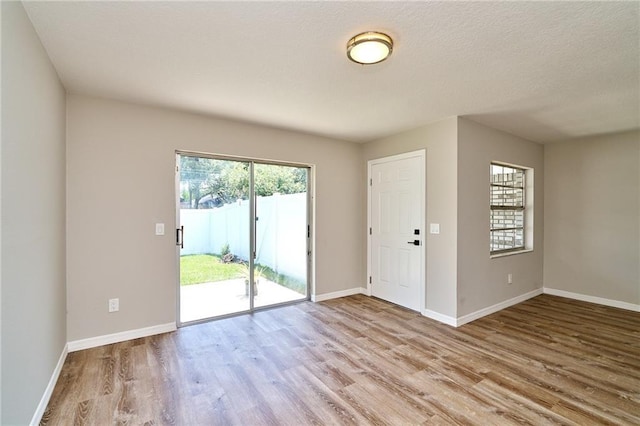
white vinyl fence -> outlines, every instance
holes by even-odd
[[[277,194],[267,197],[257,197],[257,215],[256,230],[257,254],[256,263],[269,267],[278,273],[302,280],[306,280],[307,252],[307,193],[283,195]],[[180,223],[184,228],[184,246],[180,255],[214,253],[218,255],[225,244],[229,244],[230,252],[246,261],[250,257],[249,236],[249,200],[239,200],[238,202],[211,209],[180,209]]]

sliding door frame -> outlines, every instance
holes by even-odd
[[[315,183],[315,166],[310,164],[270,160],[248,157],[180,150],[175,150],[175,194],[174,201],[175,205],[176,253],[176,326],[180,327],[192,325],[245,314],[294,304],[310,300],[315,275],[314,228],[314,216],[315,208],[313,204]],[[306,248],[306,296],[298,300],[284,302],[258,307],[254,307],[254,286],[249,284],[249,294],[250,304],[249,309],[232,313],[186,322],[182,322],[180,318],[180,292],[181,288],[180,275],[180,246],[177,235],[180,232],[180,240],[184,237],[180,231],[180,171],[179,166],[181,156],[204,158],[216,160],[224,160],[248,163],[250,176],[249,195],[249,228],[250,244],[249,275],[250,283],[254,283],[254,252],[256,248],[256,206],[254,166],[259,164],[294,167],[307,169],[306,208],[307,233]]]

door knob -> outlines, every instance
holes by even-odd
[[[408,244],[413,244],[411,245],[419,246],[420,244],[420,240],[412,240],[414,241],[409,241]]]

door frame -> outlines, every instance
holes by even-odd
[[[372,166],[380,164],[417,157],[421,158],[420,179],[423,185],[420,185],[420,194],[421,198],[420,205],[420,223],[422,235],[422,243],[420,247],[420,313],[423,314],[426,309],[426,242],[427,244],[426,216],[426,149],[423,149],[370,160],[367,162],[367,228],[366,232],[367,236],[367,266],[366,295],[372,296],[372,258],[371,254],[372,246],[372,235],[371,231],[372,227],[371,219],[372,215],[372,199],[371,195],[372,185]]]
[[[245,314],[294,304],[311,299],[312,290],[315,286],[315,229],[314,225],[315,213],[314,196],[315,184],[315,165],[311,164],[271,160],[239,156],[183,150],[175,150],[174,157],[174,184],[175,224],[176,238],[174,242],[176,251],[176,274],[175,278],[176,288],[176,324],[177,328]],[[183,322],[180,319],[180,247],[178,243],[177,234],[180,228],[180,181],[179,160],[181,155],[219,160],[246,162],[250,163],[250,191],[249,204],[250,214],[249,222],[250,247],[254,248],[255,240],[255,223],[253,219],[255,212],[255,197],[251,196],[254,190],[254,164],[262,164],[307,168],[307,205],[306,218],[308,227],[306,248],[307,252],[306,261],[307,280],[306,293],[304,299],[273,304],[267,306],[255,307],[253,297],[253,286],[250,286],[250,309],[233,313],[193,321]],[[250,268],[250,282],[253,282],[254,268]],[[180,238],[185,237],[181,234]]]

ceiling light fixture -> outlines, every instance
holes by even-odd
[[[393,41],[390,36],[379,32],[368,31],[357,35],[350,39],[347,45],[347,55],[349,59],[357,63],[365,65],[374,64],[384,61],[392,52],[393,48]]]

